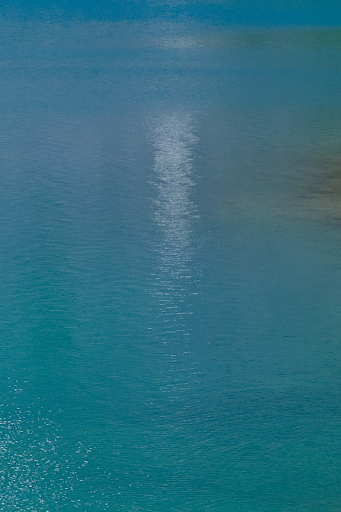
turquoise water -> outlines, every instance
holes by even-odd
[[[204,2],[138,3],[60,3],[43,10],[38,0],[28,6],[19,0],[4,10],[1,18],[0,89],[0,265],[0,359],[0,510],[7,511],[238,512],[311,511],[338,512],[341,507],[341,417],[340,413],[341,323],[341,112],[340,89],[341,29],[335,27],[341,10],[331,2],[326,5]]]

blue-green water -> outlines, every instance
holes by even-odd
[[[238,512],[339,512],[341,508],[341,92],[341,29],[330,26],[340,18],[339,7],[330,2],[325,5],[203,2],[59,3],[44,10],[37,0],[28,6],[18,0],[4,10],[0,22],[0,291],[0,511],[11,511]]]

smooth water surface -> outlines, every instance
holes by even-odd
[[[125,19],[122,4],[118,17],[66,15],[62,8],[51,14],[25,14],[20,5],[1,18],[0,91],[0,259],[1,269],[0,322],[1,337],[0,400],[0,511],[16,511],[233,512],[340,511],[341,453],[340,377],[341,357],[341,115],[340,87],[341,29],[331,27],[277,26],[228,25],[203,17],[140,13],[136,3],[134,14]]]

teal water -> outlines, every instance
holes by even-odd
[[[327,5],[204,2],[136,3],[59,3],[43,9],[37,0],[28,6],[18,0],[2,11],[0,41],[0,263],[1,267],[0,304],[0,510],[7,511],[238,512],[338,512],[341,507],[341,375],[341,112],[340,89],[341,29],[335,26],[341,13],[331,1]]]

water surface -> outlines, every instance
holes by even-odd
[[[113,17],[66,15],[64,11],[30,15],[20,6],[1,21],[0,136],[0,258],[2,273],[0,301],[1,361],[0,510],[55,511],[260,511],[340,511],[341,446],[340,427],[341,232],[340,187],[341,174],[340,29],[331,27],[284,26],[252,27],[245,22],[234,26],[193,17],[138,14]]]

